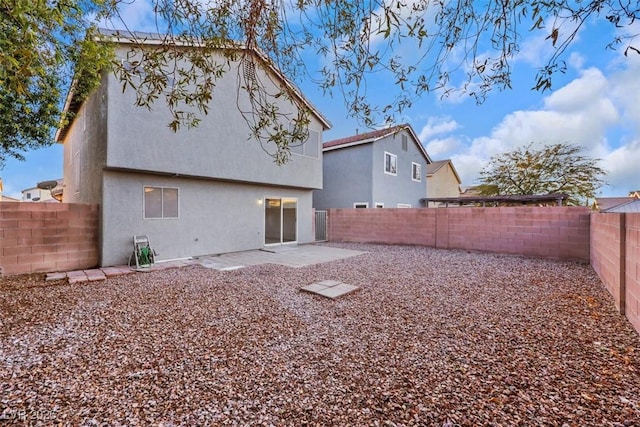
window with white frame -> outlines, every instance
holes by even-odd
[[[397,175],[397,156],[391,153],[385,151],[384,156],[384,171],[386,174]]]
[[[354,209],[355,208],[368,208],[368,202],[357,202],[353,204]]]
[[[375,208],[384,208],[384,203],[378,202],[375,203]]]
[[[144,218],[147,219],[170,218],[178,218],[178,188],[156,187],[144,186]]]
[[[412,180],[415,181],[421,181],[421,164],[413,162],[412,163]]]
[[[412,207],[411,204],[403,204],[399,203],[398,205],[397,203],[397,208],[410,208]]]

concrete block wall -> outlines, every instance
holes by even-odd
[[[640,213],[625,213],[625,226],[626,230],[625,243],[625,253],[626,257],[625,268],[625,314],[636,330],[640,333]]]
[[[421,245],[445,249],[460,249],[513,254],[589,262],[589,210],[582,207],[504,207],[500,208],[374,209],[329,209],[329,240],[334,241]]]
[[[423,209],[386,208],[384,209],[328,209],[328,241],[341,242],[376,243],[397,244],[409,244],[431,246],[436,246],[436,235],[435,231],[436,219],[435,210]]]
[[[605,287],[612,296],[616,307],[621,313],[625,313],[625,252],[626,248],[625,242],[626,238],[625,227],[625,213],[593,213],[591,216],[590,251],[590,264],[602,281]]]
[[[99,218],[97,205],[47,203],[0,202],[0,271],[2,276],[30,273],[60,271],[89,268],[96,266],[98,262],[98,248]]]

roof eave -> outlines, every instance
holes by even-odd
[[[324,130],[331,129],[332,125],[330,121],[303,95],[299,88],[280,71],[265,54],[255,49],[251,49],[265,64],[287,87],[321,123]],[[66,98],[64,106],[62,111],[63,115],[70,112],[76,113],[83,103],[74,102],[75,94],[76,79],[74,79]],[[122,44],[141,44],[131,37],[127,38],[118,33],[114,35],[100,34],[96,39]],[[54,141],[59,143],[63,143],[67,132],[71,125],[72,119],[66,125],[60,124],[55,134]],[[153,34],[149,33],[142,44],[147,45],[161,45],[164,41],[159,33],[156,38],[152,38]],[[244,44],[236,43],[229,46],[229,49],[249,50]],[[198,45],[190,44],[186,42],[174,42],[177,46],[192,47],[198,47]]]

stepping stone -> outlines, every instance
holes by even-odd
[[[104,267],[106,268],[102,268],[103,273],[107,276],[105,277],[111,277],[115,276],[120,275],[122,274],[121,269],[118,267]]]
[[[106,280],[106,277],[102,270],[98,269],[92,269],[90,270],[85,270],[84,272],[86,275],[88,280],[91,281],[99,281]]]
[[[47,274],[45,281],[55,281],[65,279],[67,278],[67,274],[63,272],[59,272],[57,273],[51,273]]]
[[[352,292],[359,289],[359,287],[352,285],[341,283],[335,286],[328,287],[320,291],[316,292],[318,294],[324,296],[328,298],[334,299]]]
[[[70,276],[68,273],[68,278],[69,284],[71,284],[87,282],[90,279],[85,275],[87,274],[82,273],[82,275],[76,275]]]
[[[301,288],[302,291],[313,293],[332,299],[334,299],[352,292],[360,288],[357,286],[347,284],[333,280],[326,280],[319,282],[310,284]]]

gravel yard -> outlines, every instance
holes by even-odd
[[[117,277],[101,282],[71,285],[61,281],[45,283],[42,276],[23,276],[0,281],[0,407],[5,419],[0,425],[154,425],[158,426],[255,425],[382,425],[399,426],[554,425],[561,426],[640,425],[640,337],[614,309],[612,300],[589,265],[497,255],[394,246],[339,245],[346,248],[370,251],[361,256],[297,269],[268,265],[221,272],[197,266]],[[300,286],[329,279],[360,286],[360,290],[334,301],[299,291]]]

